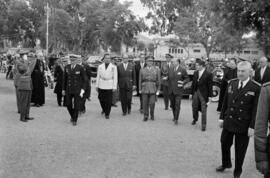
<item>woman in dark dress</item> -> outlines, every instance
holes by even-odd
[[[35,104],[33,105],[37,107],[44,105],[42,104],[45,104],[45,88],[44,79],[45,81],[44,74],[45,65],[44,63],[41,59],[37,59],[37,61],[34,70],[31,75],[33,86],[31,102]]]

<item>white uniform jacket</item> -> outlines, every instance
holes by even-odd
[[[96,87],[100,89],[111,89],[116,90],[117,88],[117,67],[114,65],[110,63],[107,68],[108,69],[105,69],[105,65],[104,63],[98,66],[96,82]]]

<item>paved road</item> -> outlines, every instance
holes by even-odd
[[[219,139],[221,131],[218,127],[218,115],[215,111],[217,105],[213,103],[209,106],[207,131],[203,133],[200,129],[200,124],[191,127],[191,104],[189,100],[184,100],[182,104],[181,118],[178,126],[173,125],[171,111],[164,111],[162,99],[159,100],[156,106],[156,121],[142,122],[142,116],[139,112],[138,98],[134,98],[132,115],[122,118],[120,107],[112,109],[111,120],[105,120],[100,113],[100,107],[95,93],[92,94],[92,101],[87,103],[87,113],[80,118],[77,127],[72,126],[69,122],[69,116],[65,108],[57,106],[55,96],[52,90],[46,89],[46,103],[44,107],[36,108],[31,108],[31,116],[35,117],[34,121],[23,123],[19,121],[19,116],[16,112],[15,97],[12,81],[6,81],[3,74],[0,74],[0,117],[1,121],[0,128],[0,178],[7,178],[228,178],[232,177],[232,169],[222,174],[215,173],[215,167],[221,164]],[[249,178],[261,177],[255,170],[253,138],[250,143],[244,166],[243,178]]]

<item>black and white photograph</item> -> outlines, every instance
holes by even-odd
[[[270,178],[270,0],[69,0],[0,0],[0,178],[241,178]]]

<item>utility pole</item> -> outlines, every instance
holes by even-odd
[[[46,13],[47,11],[46,16],[47,16],[46,25],[47,23],[46,28],[46,56],[48,56],[48,48],[49,44],[48,46],[49,42],[49,5],[47,2]]]

